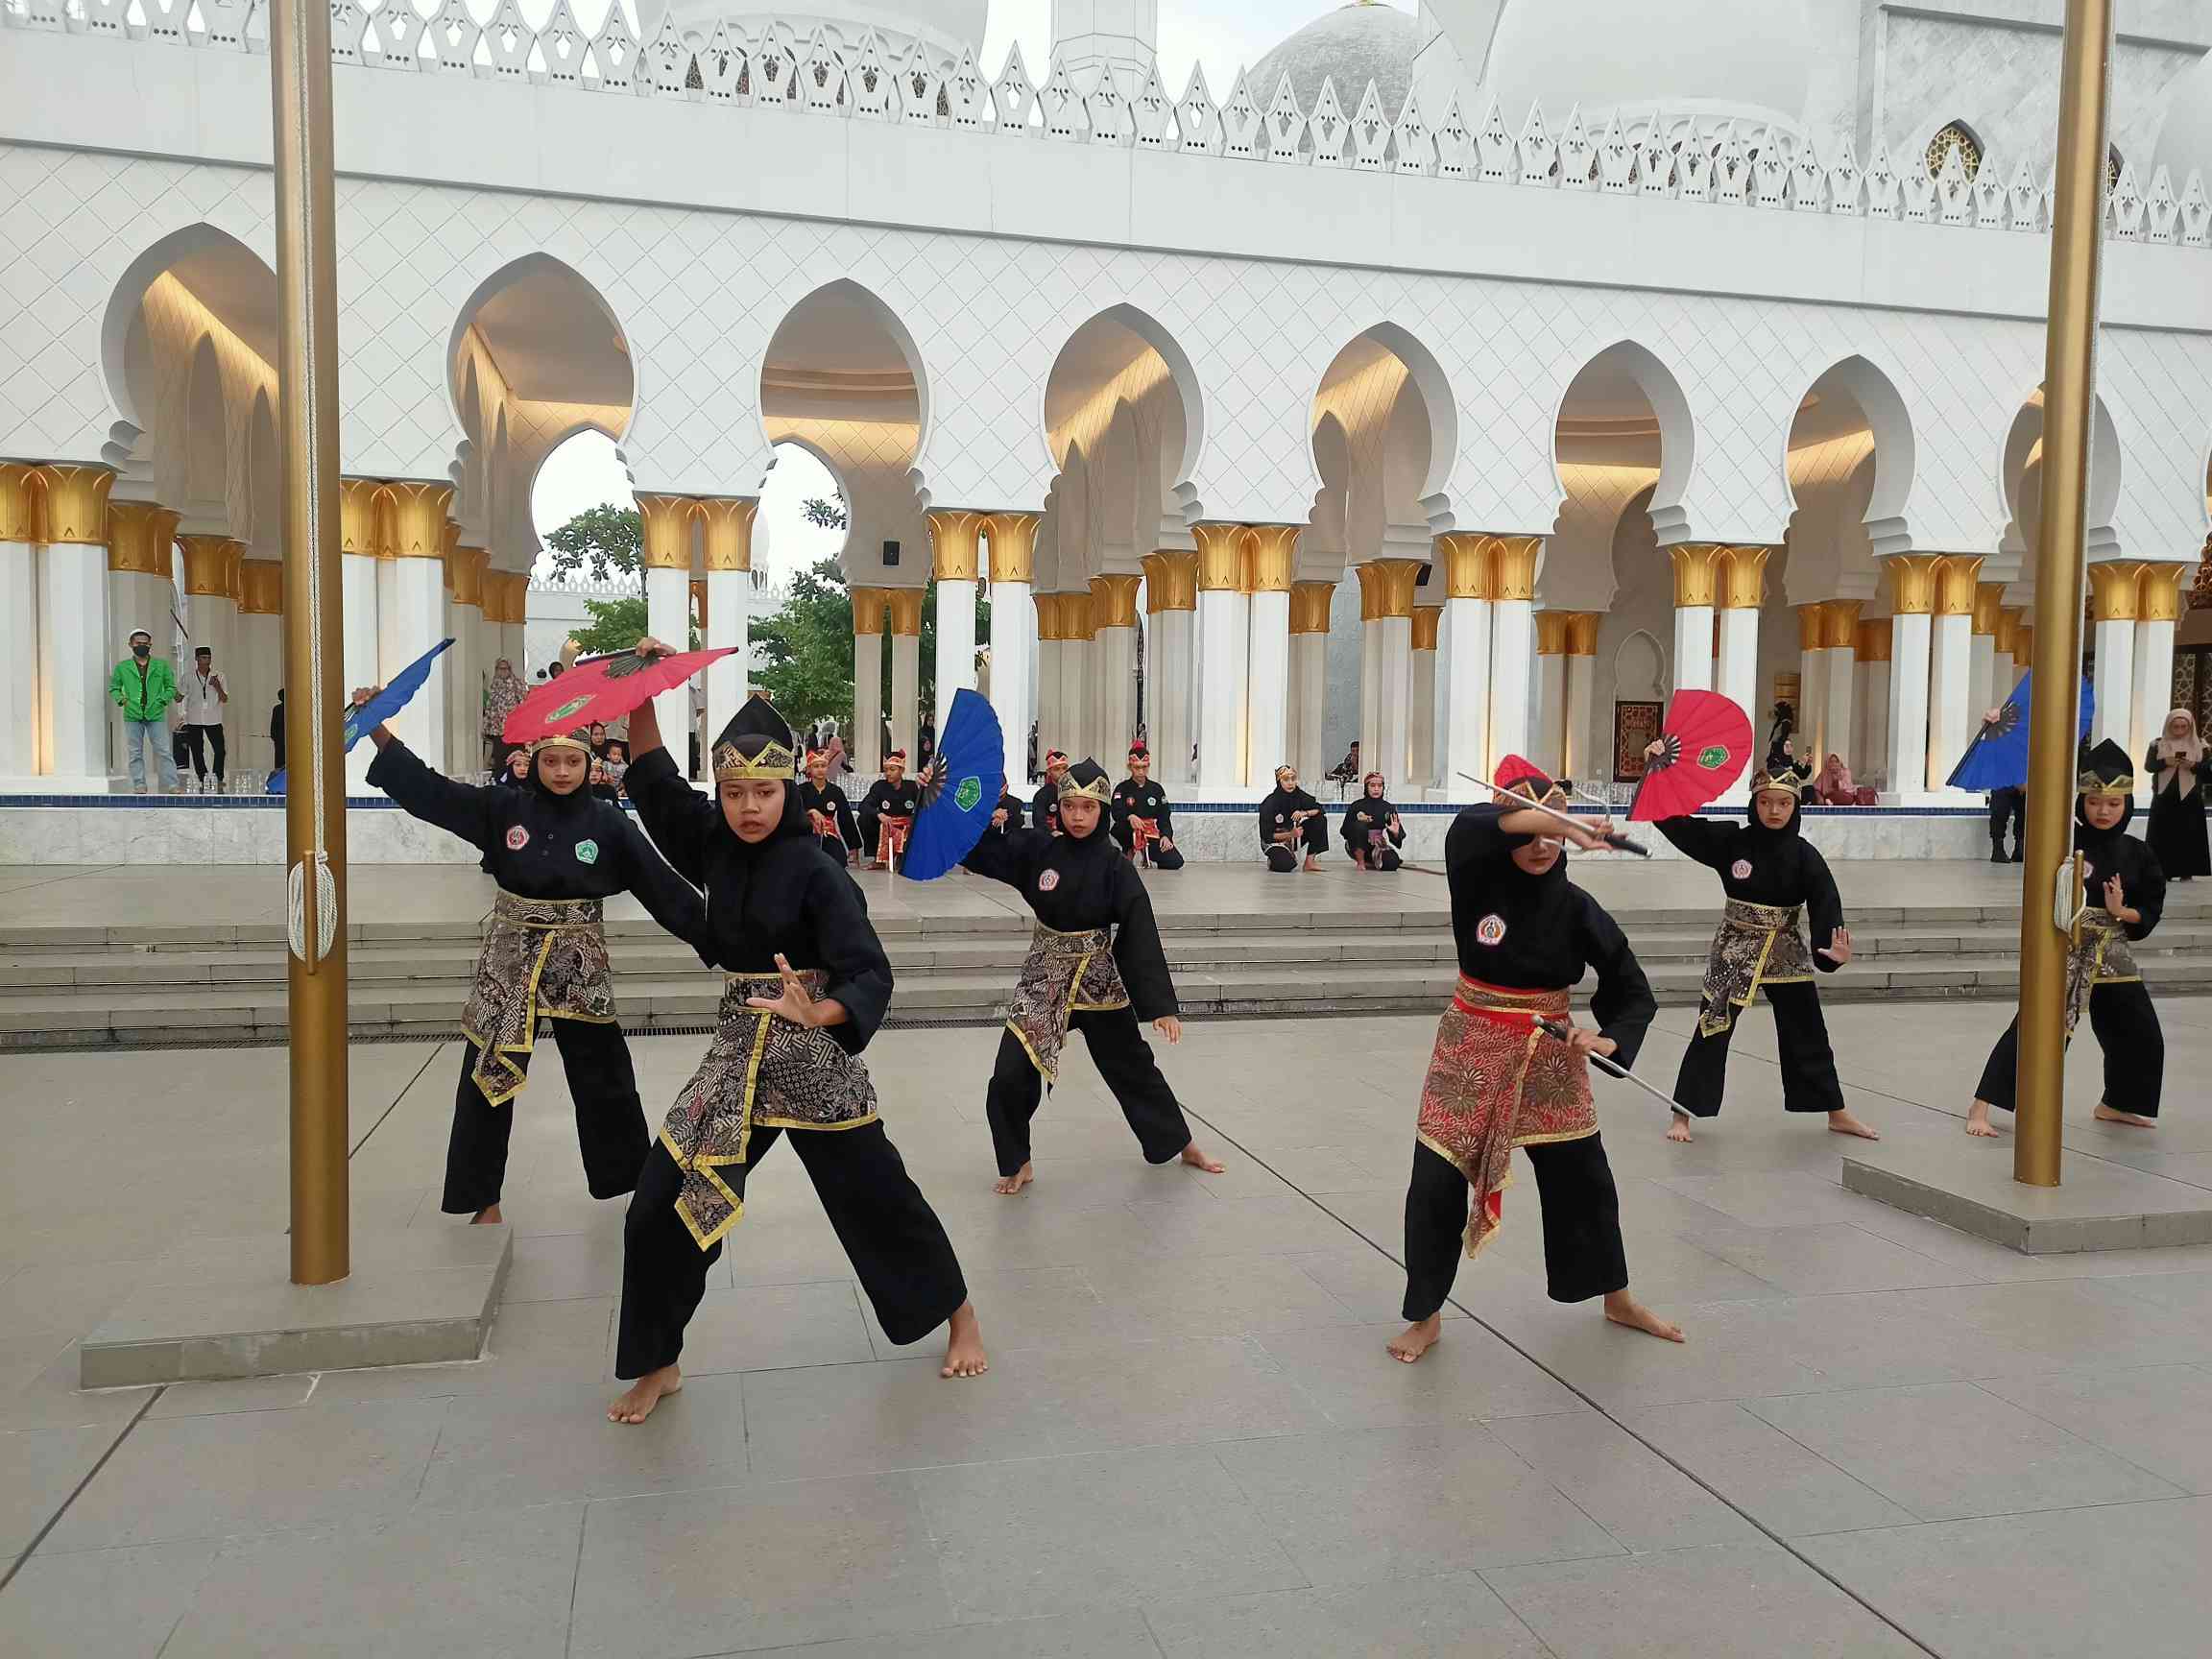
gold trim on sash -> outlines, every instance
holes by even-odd
[[[1750,1008],[1761,985],[1810,982],[1815,970],[1799,923],[1802,906],[1771,906],[1731,898],[1725,902],[1722,918],[1711,946],[1701,992],[1698,1030],[1707,1037],[1729,1030],[1738,1010]]]
[[[497,893],[460,1026],[479,1051],[471,1074],[489,1105],[501,1106],[523,1089],[527,1070],[510,1057],[533,1053],[540,1016],[608,1024],[617,1018],[612,988],[612,968],[603,932],[604,902],[599,899],[532,899],[501,890]]]

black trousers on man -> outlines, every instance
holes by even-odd
[[[212,748],[212,770],[220,785],[227,778],[227,755],[225,726],[218,724],[185,724],[182,729],[195,776],[204,781],[209,771],[205,750]]]
[[[2008,787],[1991,790],[1989,798],[1989,831],[1992,844],[1992,861],[2000,861],[2005,852],[2007,826],[2010,827],[2012,846],[2009,861],[2019,862],[2025,852],[2025,789]]]
[[[2088,995],[2087,1016],[2102,1051],[2104,1064],[2104,1103],[2115,1110],[2153,1118],[2158,1116],[2162,1093],[2164,1051],[2162,1030],[2152,999],[2143,982],[2095,984]],[[2017,1017],[1993,1047],[1976,1090],[1976,1097],[2008,1113],[2015,1108],[2017,1051]]]
[[[551,1019],[574,1107],[579,1145],[590,1195],[602,1201],[634,1190],[650,1142],[630,1052],[619,1022]],[[445,1214],[473,1214],[500,1200],[515,1113],[523,1095],[517,1094],[495,1106],[487,1101],[472,1074],[478,1047],[465,1044],[441,1207]],[[530,1055],[511,1056],[526,1071]]]
[[[940,1221],[906,1171],[880,1120],[849,1129],[790,1131],[788,1136],[886,1334],[897,1344],[911,1344],[948,1321],[969,1297],[957,1260]],[[685,1178],[666,1145],[657,1142],[650,1150],[625,1220],[623,1284],[617,1338],[616,1376],[629,1381],[679,1360],[685,1327],[701,1302],[709,1271],[723,1250],[720,1239],[702,1250],[674,1207]],[[786,1132],[757,1125],[751,1130],[747,1164],[720,1166],[721,1178],[742,1198],[747,1175]]]
[[[1523,1147],[1537,1177],[1550,1298],[1560,1303],[1578,1302],[1625,1288],[1628,1283],[1616,1188],[1599,1134]],[[1401,1315],[1412,1324],[1437,1314],[1450,1294],[1464,1253],[1470,1186],[1461,1170],[1428,1145],[1417,1142],[1405,1213],[1407,1286]]]
[[[1131,1007],[1073,1012],[1069,1033],[1082,1032],[1092,1059],[1137,1137],[1147,1163],[1164,1164],[1177,1157],[1192,1141],[1188,1123],[1172,1091],[1159,1070]],[[1000,1176],[1014,1176],[1031,1158],[1030,1123],[1042,1102],[1045,1081],[1021,1040],[1010,1029],[1003,1033],[987,1095],[987,1115]]]
[[[1771,1006],[1775,1024],[1785,1110],[1793,1113],[1826,1113],[1843,1110],[1845,1105],[1815,985],[1811,982],[1763,983],[1758,992]],[[1730,1042],[1746,1010],[1739,1009],[1727,1027],[1715,1035],[1695,1030],[1679,1067],[1674,1094],[1674,1101],[1698,1118],[1716,1117],[1721,1105]]]

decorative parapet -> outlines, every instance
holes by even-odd
[[[1494,99],[1470,121],[1455,94],[1440,112],[1425,111],[1414,90],[1392,116],[1371,81],[1347,117],[1333,81],[1325,80],[1310,109],[1301,109],[1287,74],[1272,89],[1249,87],[1244,72],[1217,104],[1197,67],[1180,99],[1171,99],[1151,71],[1133,94],[1110,75],[1071,72],[1056,56],[1041,86],[1032,82],[1017,44],[995,80],[982,74],[973,48],[950,60],[919,42],[894,46],[872,29],[851,37],[833,25],[771,21],[755,29],[725,19],[702,41],[664,19],[651,42],[638,42],[618,6],[587,36],[565,0],[533,31],[513,0],[479,26],[463,0],[447,0],[427,19],[399,0],[366,12],[356,0],[332,0],[332,60],[349,67],[784,110],[803,115],[945,128],[1001,137],[1214,156],[1232,160],[1440,178],[1455,180],[2029,233],[2049,229],[2056,174],[2049,157],[1969,156],[1958,143],[1897,162],[1880,137],[1863,162],[1848,132],[1824,138],[1703,117],[1612,119],[1593,132],[1576,106],[1555,129],[1537,107],[1515,129]],[[205,50],[266,52],[268,0],[0,0],[0,24]],[[2112,239],[2201,248],[2212,245],[2212,196],[2196,169],[2178,186],[2163,165],[2146,182],[2128,161],[2107,184],[2104,222]]]

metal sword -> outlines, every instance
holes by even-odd
[[[1691,1115],[1670,1095],[1609,1058],[1593,1052],[1588,1059],[1609,1076],[1631,1083],[1668,1105],[1672,1112],[1686,1116]],[[1534,1022],[1537,1028],[1560,1042],[1569,1042],[1572,1028],[1562,1023],[1537,1018]]]
[[[1647,847],[1618,831],[1611,831],[1602,837],[1608,847],[1645,857],[1651,856]],[[1580,828],[1580,821],[1571,815],[1526,797],[1515,796],[1517,804],[1546,814],[1565,824]],[[1503,795],[1514,793],[1499,786],[1487,779],[1460,771],[1457,776]]]

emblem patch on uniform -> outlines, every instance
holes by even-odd
[[[1041,892],[1048,892],[1056,889],[1060,879],[1059,871],[1048,869],[1041,874],[1038,879],[1038,887]]]
[[[1753,867],[1748,860],[1740,858],[1734,862],[1731,868],[1731,877],[1738,880],[1748,879],[1752,874]]]
[[[510,851],[519,851],[527,845],[530,838],[529,831],[524,826],[517,825],[509,829],[505,837],[505,844]]]
[[[579,862],[589,865],[595,864],[601,851],[594,839],[586,839],[577,843],[574,849],[574,855]]]
[[[1502,942],[1506,932],[1506,924],[1501,916],[1494,913],[1481,917],[1475,931],[1479,943],[1487,947],[1495,947]]]

